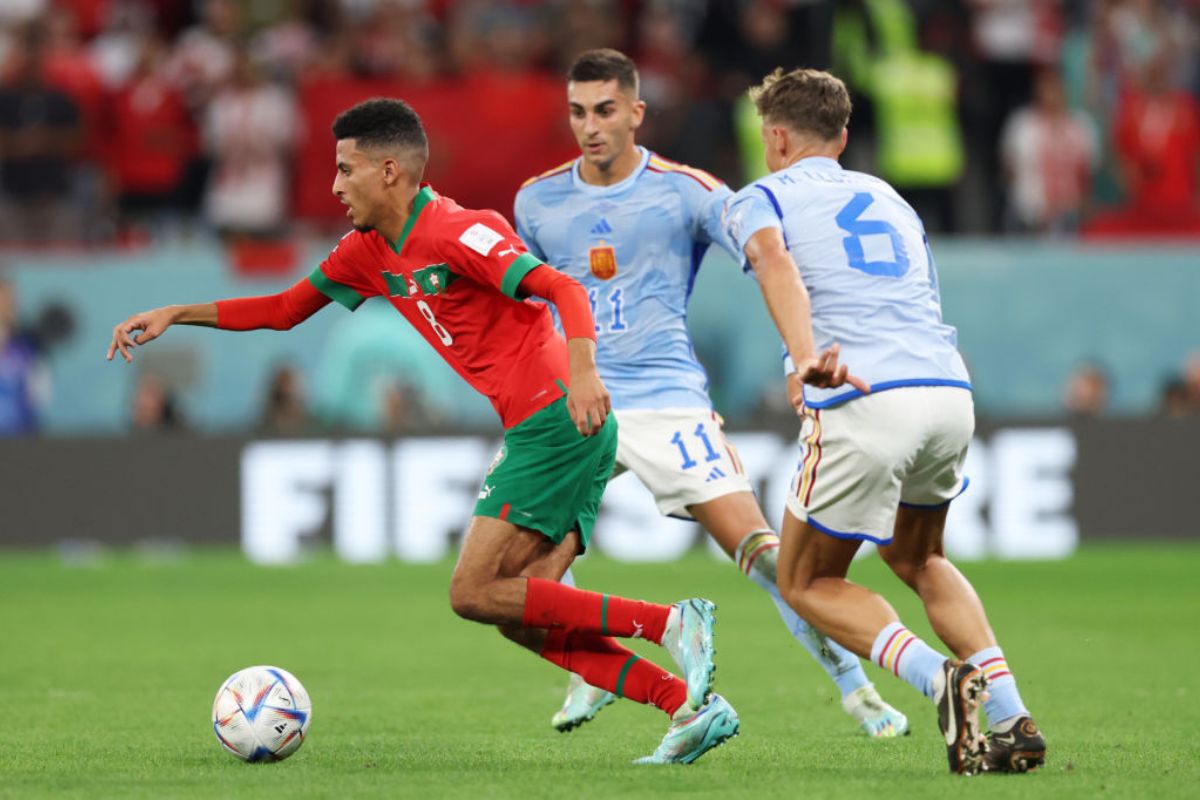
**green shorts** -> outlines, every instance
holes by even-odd
[[[613,471],[617,447],[617,422],[614,414],[609,414],[599,432],[589,437],[582,436],[569,417],[565,395],[505,432],[503,445],[491,465],[480,490],[474,515],[496,518],[537,531],[558,544],[572,530],[578,530],[584,549],[589,542],[605,487]]]

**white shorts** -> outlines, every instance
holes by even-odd
[[[661,514],[691,519],[686,506],[704,503],[733,492],[752,490],[735,448],[726,439],[722,430],[722,420],[714,411],[704,408],[614,410],[618,423],[618,447],[613,478],[627,470],[632,471],[654,496]]]
[[[916,386],[886,390],[825,409],[805,409],[800,437],[801,461],[787,500],[787,510],[819,531],[838,538],[866,540],[885,545],[891,542],[898,505],[936,507],[946,504],[967,488],[969,482],[961,473],[974,428],[973,395],[960,387]]]

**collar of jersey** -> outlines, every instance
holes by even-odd
[[[647,167],[651,153],[644,147],[638,146],[637,150],[641,151],[641,160],[630,176],[615,184],[603,186],[590,184],[584,181],[580,174],[580,169],[582,158],[577,159],[571,172],[574,188],[584,192],[601,195],[618,193],[629,187]]]
[[[802,166],[809,169],[841,170],[842,168],[839,162],[835,159],[822,156],[809,156],[798,161],[786,168],[788,170]]]
[[[419,190],[414,199],[412,211],[396,243],[389,243],[395,253],[399,254],[418,217],[425,206],[437,196],[429,183],[422,183]]]

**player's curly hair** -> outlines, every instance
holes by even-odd
[[[581,54],[568,70],[568,80],[575,83],[616,80],[620,89],[631,90],[636,97],[639,89],[639,78],[635,63],[626,55],[614,49],[602,48],[587,51]]]
[[[372,98],[356,105],[338,115],[332,126],[332,131],[336,139],[354,139],[359,147],[366,149],[373,148],[399,149],[418,151],[423,162],[428,156],[428,142],[421,120],[415,111],[404,100],[389,98]]]
[[[761,85],[749,89],[749,97],[755,104],[761,117],[765,120],[784,124],[800,132],[810,132],[827,141],[838,138],[846,127],[852,110],[850,96],[844,83],[831,73],[812,69],[798,69],[787,72],[780,67],[764,79]]]

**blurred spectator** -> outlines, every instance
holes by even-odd
[[[131,420],[134,433],[154,434],[183,432],[187,427],[174,392],[163,379],[153,372],[143,372],[138,378],[132,401]]]
[[[354,26],[355,54],[358,69],[363,75],[400,78],[416,82],[427,82],[436,77],[442,69],[436,45],[437,30],[434,21],[418,7],[395,3],[389,3],[378,6],[368,18]]]
[[[81,139],[80,113],[68,96],[48,84],[43,77],[45,45],[41,31],[35,27],[27,30],[14,44],[0,84],[0,174],[0,240],[62,241],[78,228],[78,216],[72,206],[71,159],[78,151]]]
[[[1167,380],[1163,385],[1159,413],[1169,419],[1183,419],[1192,416],[1196,411],[1189,398],[1187,385],[1182,378],[1176,377]]]
[[[137,64],[128,84],[115,93],[111,99],[112,127],[110,138],[111,164],[122,214],[135,221],[147,222],[160,229],[181,211],[186,202],[185,187],[189,164],[196,153],[197,132],[182,95],[163,75],[161,68],[167,57],[167,46],[158,36],[150,36],[143,40]]]
[[[238,5],[231,0],[198,0],[201,9],[201,22],[185,30],[178,39],[168,70],[169,77],[181,87],[194,110],[203,108],[222,85],[226,83],[234,71],[237,54],[235,38],[240,26]]]
[[[428,432],[435,427],[437,420],[424,403],[420,392],[417,388],[403,380],[398,379],[386,386],[381,397],[379,432],[387,436],[400,436],[415,433]]]
[[[1067,380],[1063,399],[1064,408],[1070,415],[1082,417],[1101,417],[1107,412],[1110,392],[1110,383],[1107,371],[1098,363],[1090,362],[1082,365]]]
[[[1169,378],[1163,385],[1160,410],[1163,415],[1175,419],[1193,416],[1200,416],[1200,351],[1188,357],[1180,374]]]
[[[242,48],[237,52],[232,75],[227,87],[219,91],[207,111],[204,123],[204,137],[212,162],[204,200],[205,218],[211,225],[226,234],[273,234],[280,231],[288,212],[288,158],[296,125],[296,115],[291,95],[283,89],[264,80],[248,49]]]
[[[90,44],[89,53],[104,85],[111,90],[125,85],[130,79],[142,58],[145,40],[153,35],[153,21],[146,6],[134,0],[113,0],[108,9],[103,28]]]
[[[999,231],[1004,208],[1000,161],[1000,134],[1004,123],[1015,110],[1030,103],[1035,70],[1058,62],[1062,35],[1061,4],[1055,0],[969,0],[973,41],[977,54],[982,81],[975,90],[986,92],[986,102],[972,106],[979,112],[979,116],[967,120],[972,136],[980,145],[972,153],[972,158],[982,161],[988,182],[986,194],[977,200],[988,205],[989,229]]]
[[[297,436],[311,433],[313,429],[312,420],[309,413],[301,376],[295,367],[287,364],[275,369],[270,378],[262,415],[258,428],[260,434],[271,436]]]
[[[874,163],[855,164],[855,155],[862,147],[858,143],[848,156],[849,166],[875,172],[891,182],[920,215],[926,228],[934,233],[958,230],[951,190],[963,172],[964,158],[961,132],[957,112],[958,75],[955,66],[943,56],[920,49],[917,19],[905,0],[855,0],[842,5],[835,20],[834,38],[838,66],[860,100],[868,100],[874,127]],[[852,118],[852,142],[858,134],[857,116]]]
[[[40,359],[36,336],[19,326],[16,292],[12,285],[0,276],[0,437],[24,435],[36,432],[38,424],[37,410],[46,396],[48,375]]]
[[[1190,407],[1194,413],[1200,413],[1200,352],[1191,355],[1183,369],[1183,381],[1186,388],[1188,400]]]
[[[3,0],[0,4],[0,27],[17,26],[27,23],[43,15],[49,4],[49,0]]]
[[[1170,61],[1164,55],[1151,61],[1141,72],[1141,81],[1124,95],[1115,122],[1115,137],[1121,175],[1128,195],[1127,218],[1134,227],[1149,233],[1175,231],[1196,233],[1200,228],[1200,196],[1197,192],[1197,168],[1200,163],[1200,120],[1196,101],[1188,93],[1174,88],[1170,82]]]
[[[1040,72],[1036,81],[1033,105],[1016,110],[1006,124],[1001,141],[1002,157],[1009,184],[1008,198],[1012,227],[1021,231],[1060,233],[1074,230],[1078,226],[1088,190],[1090,174],[1098,156],[1094,130],[1085,114],[1068,109],[1062,79],[1055,70],[1047,69]]]
[[[305,72],[316,57],[318,51],[322,46],[318,39],[316,31],[304,18],[302,4],[299,0],[291,0],[287,5],[287,12],[284,18],[258,33],[251,42],[251,50],[258,56],[269,79],[276,81],[292,81]]]

